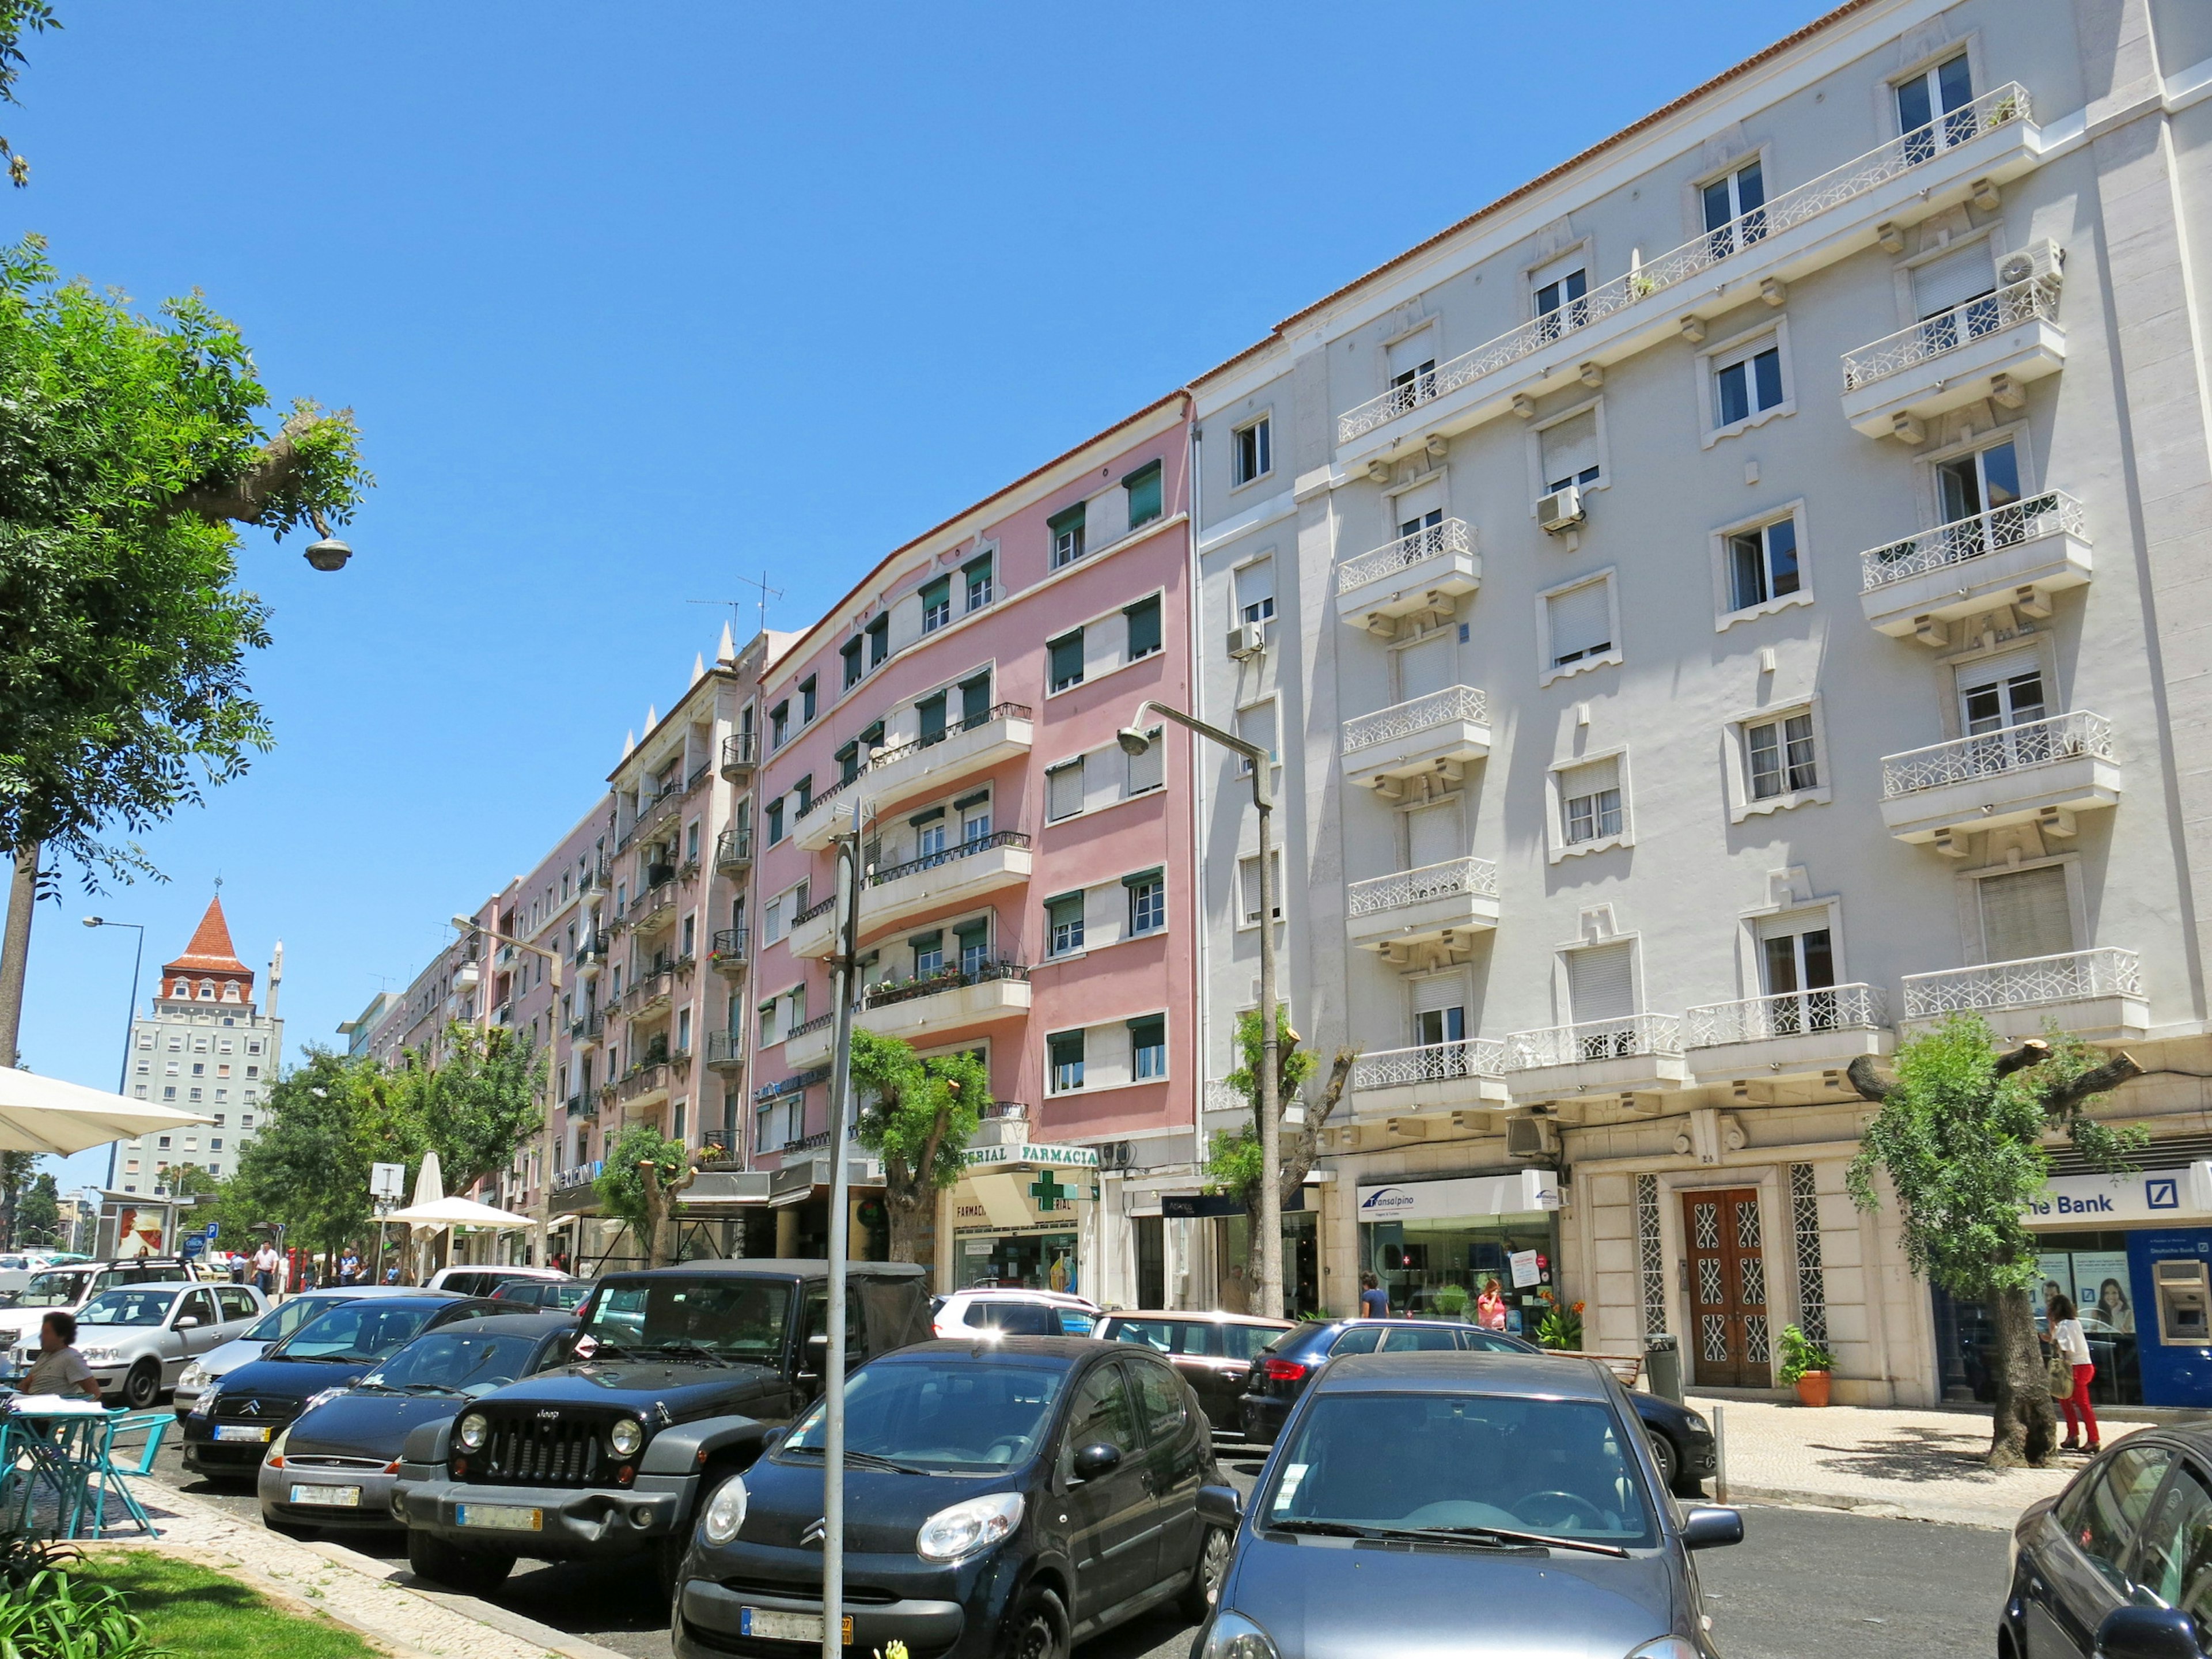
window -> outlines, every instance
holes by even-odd
[[[1970,735],[1986,735],[2043,720],[2048,713],[2040,661],[2033,650],[2021,650],[1958,667],[1956,671],[1966,731]],[[1993,771],[2049,758],[2001,743],[1984,746],[1978,757]]]
[[[1386,350],[1391,409],[1395,412],[1410,409],[1434,395],[1437,331],[1433,326],[1425,326],[1389,343]]]
[[[1128,906],[1128,932],[1131,936],[1140,936],[1161,931],[1167,925],[1164,871],[1158,868],[1122,878]]]
[[[1049,1034],[1048,1040],[1050,1091],[1060,1093],[1082,1089],[1085,1079],[1085,1035],[1081,1030]]]
[[[2021,492],[2017,450],[2010,440],[1937,465],[1935,470],[1940,513],[1946,524],[1970,519],[2019,501]]]
[[[1155,459],[1125,477],[1123,484],[1127,496],[1128,526],[1132,530],[1162,516],[1164,509],[1164,475],[1161,463]]]
[[[940,974],[944,967],[943,934],[941,930],[933,930],[913,938],[909,942],[914,959],[914,974],[919,979]]]
[[[1726,428],[1748,422],[1754,416],[1781,406],[1785,399],[1779,343],[1771,336],[1762,336],[1759,340],[1711,358],[1714,395],[1714,421],[1717,428]]]
[[[960,684],[963,730],[972,729],[988,719],[991,708],[991,677],[988,671]]]
[[[1237,569],[1234,580],[1238,620],[1244,623],[1265,623],[1275,617],[1275,594],[1272,557],[1262,557]]]
[[[1048,821],[1060,819],[1079,813],[1083,809],[1085,795],[1085,766],[1083,759],[1079,758],[1048,770],[1047,780],[1048,793],[1047,814]]]
[[[939,577],[925,585],[921,591],[923,633],[928,634],[948,624],[951,616],[951,577]]]
[[[1133,662],[1162,650],[1162,600],[1156,594],[1125,609],[1124,615],[1127,624],[1127,660]]]
[[[2165,1476],[2170,1455],[2165,1448],[2129,1446],[2115,1453],[2094,1485],[2070,1530],[2070,1539],[2113,1591],[2126,1596],[2132,1588],[2123,1570],[2137,1532]]]
[[[1764,801],[1819,787],[1811,714],[1801,713],[1746,726],[1747,768],[1751,799]]]
[[[954,810],[961,814],[963,843],[971,845],[988,838],[992,832],[992,810],[989,793],[984,790],[954,801]]]
[[[1925,161],[1941,149],[1973,136],[1973,117],[1968,107],[1973,99],[1968,57],[1962,52],[1895,85],[1899,132],[1908,136],[1905,158],[1910,164]],[[1938,114],[1945,118],[1938,125]]]
[[[1053,516],[1048,521],[1051,539],[1050,567],[1057,570],[1079,559],[1085,550],[1085,505],[1079,503]]]
[[[1085,677],[1084,652],[1084,630],[1079,628],[1048,642],[1050,691],[1056,693],[1082,684]]]
[[[780,748],[787,741],[789,732],[789,706],[787,701],[777,704],[769,712],[771,746]]]
[[[1632,943],[1624,941],[1582,947],[1566,952],[1571,1011],[1574,1023],[1626,1018],[1634,1012]],[[1586,1042],[1583,1050],[1591,1059],[1609,1057],[1601,1038],[1596,1047]]]
[[[1264,416],[1232,433],[1232,485],[1242,485],[1272,471],[1271,419]]]
[[[2143,1528],[2143,1549],[2136,1568],[2142,1587],[2162,1605],[2180,1608],[2192,1618],[2200,1644],[2212,1635],[2212,1494],[2195,1469],[2185,1464],[2175,1474],[2150,1522]]]
[[[1080,891],[1048,899],[1045,903],[1050,956],[1060,957],[1081,952],[1085,947],[1085,896]]]
[[[1534,287],[1534,302],[1537,316],[1547,319],[1542,332],[1545,338],[1555,338],[1587,320],[1587,307],[1583,302],[1588,287],[1586,270],[1578,267],[1556,275],[1540,273]]]
[[[1261,915],[1261,869],[1258,856],[1254,854],[1240,858],[1238,865],[1243,926],[1257,926]],[[1278,848],[1273,854],[1271,873],[1273,890],[1273,917],[1279,921],[1283,915],[1282,853]]]
[[[1793,515],[1727,537],[1728,574],[1730,609],[1740,611],[1799,591],[1800,580],[1796,524]]]
[[[842,686],[848,690],[858,684],[864,673],[862,658],[863,641],[857,635],[840,648],[842,660]]]
[[[1130,1020],[1128,1025],[1133,1060],[1133,1076],[1139,1080],[1156,1079],[1167,1076],[1166,1023],[1164,1015],[1153,1015]]]
[[[769,899],[765,905],[763,914],[763,945],[772,945],[784,938],[786,919],[791,909],[788,895],[778,895]]]
[[[1277,709],[1273,700],[1237,710],[1236,717],[1236,733],[1239,738],[1266,753],[1271,764],[1279,763],[1279,755],[1277,744]],[[1249,759],[1239,757],[1238,769],[1241,775],[1249,775],[1252,769]]]
[[[816,716],[817,703],[817,687],[816,676],[809,676],[799,687],[801,706],[799,719],[802,726],[811,723]]]
[[[814,799],[813,780],[811,773],[800,775],[793,790],[796,799],[795,814],[799,817],[805,817],[811,811]]]
[[[1763,172],[1759,162],[1756,160],[1705,185],[1702,191],[1704,216],[1711,258],[1723,258],[1759,239],[1765,234]]]
[[[1414,980],[1411,987],[1415,1045],[1426,1048],[1460,1042],[1466,1039],[1466,990],[1463,975],[1454,973]]]
[[[1542,428],[1538,434],[1545,492],[1553,494],[1571,485],[1587,488],[1597,483],[1601,476],[1595,408],[1583,410]]]
[[[912,817],[909,821],[916,834],[915,857],[927,858],[942,853],[945,848],[946,830],[945,814],[943,808],[934,808]]]
[[[1625,831],[1618,757],[1613,757],[1562,771],[1559,781],[1564,840],[1570,846],[1620,836]]]
[[[1548,635],[1547,653],[1550,666],[1558,668],[1607,653],[1613,649],[1610,580],[1602,578],[1545,596]]]
[[[964,975],[973,975],[981,970],[989,959],[989,920],[987,916],[957,925],[953,930],[959,953],[961,971]]]
[[[890,652],[890,622],[888,617],[880,616],[869,623],[866,631],[868,650],[868,668],[872,671],[887,660]]]
[[[765,810],[767,845],[775,846],[784,839],[785,800],[780,797],[768,802]]]
[[[962,566],[965,599],[965,611],[971,613],[990,604],[994,598],[994,556],[987,553]]]
[[[1826,989],[1837,984],[1832,933],[1823,912],[1817,927],[1801,921],[1776,922],[1761,938],[1761,964],[1766,994],[1774,996]]]
[[[1164,747],[1162,727],[1153,727],[1147,732],[1148,744],[1141,754],[1125,757],[1127,763],[1127,794],[1133,796],[1163,787],[1164,780]]]
[[[2070,952],[2075,947],[2065,866],[2054,864],[1981,878],[1977,884],[1981,916],[1984,960],[1991,962],[2021,961]]]

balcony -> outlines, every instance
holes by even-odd
[[[665,1099],[671,1084],[672,1068],[666,1061],[653,1061],[635,1067],[614,1086],[616,1101],[627,1111],[645,1109]]]
[[[869,1030],[908,1041],[934,1040],[939,1034],[998,1021],[1026,1018],[1032,1004],[1027,965],[1006,962],[983,962],[971,969],[876,986],[868,990],[857,1022]]]
[[[836,897],[835,894],[816,902],[793,918],[785,940],[792,954],[803,958],[817,959],[828,957],[836,948],[837,921],[836,915]]]
[[[2059,836],[2073,834],[2072,812],[2116,805],[2123,780],[2109,721],[2090,711],[2077,711],[1883,757],[1882,817],[1890,833],[1900,840],[1953,851],[1957,838],[1974,831],[2035,821]]]
[[[705,1060],[709,1068],[723,1073],[733,1073],[742,1068],[744,1059],[742,1034],[730,1031],[715,1031],[708,1033]]]
[[[1949,410],[1988,398],[2016,409],[2024,399],[2021,386],[2058,372],[2064,360],[2064,335],[2057,319],[2059,285],[2055,278],[2031,278],[1936,314],[1844,356],[1844,417],[1867,437],[1896,436],[1915,445],[1924,438],[1923,423]]]
[[[1350,1083],[1357,1113],[1395,1114],[1508,1104],[1510,1096],[1504,1081],[1505,1043],[1496,1040],[1472,1038],[1362,1054],[1354,1062]]]
[[[753,862],[753,833],[750,826],[724,829],[717,835],[713,861],[717,872],[727,876],[741,875]]]
[[[1681,334],[1686,319],[1699,325],[1759,295],[1765,280],[1785,283],[1874,246],[1887,228],[1917,222],[2030,170],[2039,161],[2041,145],[2025,89],[2013,82],[1770,200],[1761,207],[1601,285],[1559,311],[1540,316],[1340,415],[1335,428],[1339,450],[1358,443],[1359,456],[1390,454],[1435,431],[1461,431],[1512,410],[1514,400],[1569,384],[1588,366],[1605,367]]]
[[[952,844],[939,851],[872,872],[861,898],[860,920],[864,933],[873,933],[935,908],[972,902],[994,891],[1027,883],[1031,874],[1030,836],[1010,830]]]
[[[794,1072],[802,1072],[827,1063],[835,1049],[835,1011],[817,1016],[794,1027],[782,1038],[785,1065]]]
[[[729,977],[737,977],[744,973],[750,961],[750,930],[745,928],[727,928],[716,931],[710,938],[709,961],[714,970]]]
[[[1887,992],[1868,984],[1856,983],[1692,1007],[1684,1012],[1682,1030],[1686,1057],[1699,1081],[1816,1076],[1843,1069],[1860,1055],[1887,1055],[1893,1048]]]
[[[1679,1019],[1670,1015],[1640,1014],[1512,1033],[1504,1039],[1506,1080],[1516,1101],[1542,1101],[1581,1096],[1671,1091],[1684,1085],[1689,1074],[1681,1051]]]
[[[1394,799],[1402,792],[1402,780],[1427,774],[1457,780],[1468,763],[1483,759],[1490,750],[1491,735],[1485,693],[1469,686],[1454,686],[1343,722],[1341,745],[1346,780]]]
[[[940,733],[873,752],[859,774],[817,798],[793,830],[794,841],[812,851],[826,848],[848,820],[823,807],[865,779],[868,800],[880,812],[925,792],[949,792],[967,777],[1028,753],[1033,738],[1033,712],[1024,705],[1005,702],[947,726]]]
[[[677,888],[672,878],[660,881],[631,902],[624,915],[624,921],[640,937],[650,937],[674,921]]]
[[[672,994],[675,976],[671,969],[664,967],[636,979],[623,994],[623,1011],[632,1018],[642,1018],[667,1008]]]
[[[596,976],[605,966],[608,945],[608,936],[605,932],[595,930],[582,936],[580,939],[573,959],[580,975],[586,977]]]
[[[601,1041],[604,1032],[605,1016],[596,1009],[570,1020],[568,1030],[572,1043],[578,1048],[586,1048],[596,1045]]]
[[[2064,492],[2049,491],[1862,553],[1863,609],[1876,630],[1897,639],[1917,635],[1942,648],[1951,643],[1948,629],[1932,626],[2011,605],[2033,619],[2051,615],[2051,595],[2087,584],[2091,580],[2091,554],[2081,505]]]
[[[1497,867],[1489,860],[1468,856],[1351,884],[1346,890],[1346,932],[1351,943],[1395,956],[1415,945],[1439,944],[1449,949],[1465,941],[1462,936],[1495,929],[1499,915]]]
[[[744,782],[749,778],[757,763],[757,740],[755,732],[741,732],[726,737],[722,742],[720,753],[720,772],[722,778],[733,782]]]
[[[1907,1031],[1960,1012],[1979,1012],[2002,1038],[2015,1040],[2041,1036],[2047,1020],[2090,1041],[2138,1038],[2148,1033],[2149,1020],[2137,954],[2130,949],[2104,948],[1907,975],[1903,979],[1904,1020]]]
[[[1395,636],[1400,618],[1423,614],[1446,617],[1453,613],[1458,599],[1478,590],[1482,569],[1472,528],[1455,517],[1417,531],[1341,564],[1338,569],[1337,606],[1340,619],[1382,637]]]

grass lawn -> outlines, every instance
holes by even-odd
[[[150,1643],[180,1659],[379,1659],[378,1652],[355,1632],[325,1618],[300,1616],[279,1609],[254,1590],[215,1571],[149,1552],[89,1554],[72,1570],[75,1574],[124,1593],[132,1611],[143,1618]]]

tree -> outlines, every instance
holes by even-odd
[[[44,0],[0,0],[0,100],[16,104],[14,86],[24,58],[20,45],[23,33],[62,27],[52,19],[51,6]],[[11,182],[19,188],[27,185],[29,168],[27,159],[14,149],[4,137],[0,137],[0,161],[4,161]]]
[[[651,1267],[668,1266],[675,1255],[671,1224],[678,1195],[696,1178],[684,1142],[665,1137],[650,1123],[635,1122],[628,1126],[605,1155],[603,1172],[593,1183],[605,1214],[627,1224]]]
[[[1259,1076],[1263,1051],[1261,1023],[1257,1009],[1240,1014],[1237,1036],[1242,1062],[1224,1080],[1248,1102],[1253,1121],[1231,1132],[1216,1132],[1210,1145],[1207,1174],[1210,1185],[1242,1200],[1255,1228],[1258,1224],[1261,1162],[1258,1128]],[[1304,1122],[1290,1133],[1281,1155],[1279,1202],[1287,1208],[1298,1194],[1317,1158],[1320,1133],[1340,1103],[1357,1056],[1352,1050],[1339,1050],[1319,1098],[1307,1104]],[[1287,1107],[1318,1070],[1318,1056],[1302,1049],[1285,1003],[1278,1008],[1278,1100]]]
[[[969,1053],[922,1058],[904,1041],[857,1029],[852,1032],[851,1084],[861,1103],[855,1124],[859,1142],[883,1160],[891,1260],[929,1267],[938,1194],[957,1184],[964,1167],[964,1152],[990,1103],[988,1071],[980,1059]]]
[[[1990,1466],[2045,1465],[2054,1442],[2055,1423],[2029,1292],[2038,1276],[2036,1238],[2025,1224],[2026,1207],[2049,1180],[2046,1135],[2063,1133],[2096,1169],[2120,1174],[2148,1137],[2142,1130],[2115,1128],[2087,1115],[2100,1096],[2142,1071],[2130,1055],[2108,1055],[2057,1030],[2002,1053],[1990,1026],[1978,1015],[1960,1014],[1899,1047],[1889,1079],[1863,1055],[1848,1072],[1856,1091],[1881,1108],[1866,1126],[1848,1178],[1849,1190],[1863,1211],[1880,1208],[1877,1174],[1885,1175],[1899,1207],[1904,1244],[1912,1270],[1959,1297],[1988,1301],[1993,1312],[1995,1406]]]
[[[263,1127],[241,1153],[237,1176],[224,1184],[219,1219],[228,1234],[244,1225],[282,1221],[292,1243],[327,1254],[369,1234],[374,1216],[369,1189],[372,1163],[412,1161],[425,1144],[419,1126],[406,1108],[399,1080],[364,1057],[349,1057],[311,1046],[301,1062],[271,1087]]]
[[[57,1244],[60,1224],[59,1196],[55,1178],[51,1173],[36,1174],[18,1202],[16,1214],[17,1234],[23,1243]]]
[[[443,1177],[450,1192],[462,1193],[479,1180],[509,1168],[521,1146],[544,1127],[548,1060],[524,1038],[501,1026],[484,1031],[457,1021],[447,1028],[444,1060],[433,1068],[420,1051],[410,1051],[397,1082],[402,1109],[427,1146],[438,1152]]]

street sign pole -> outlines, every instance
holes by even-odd
[[[832,1170],[830,1203],[829,1278],[826,1349],[822,1364],[824,1389],[823,1620],[822,1659],[845,1659],[842,1626],[845,1401],[844,1397],[850,1192],[848,1123],[852,1110],[851,1060],[863,804],[857,799],[850,803],[850,830],[837,840],[836,884],[838,939],[834,983],[835,1035],[829,1130]]]

